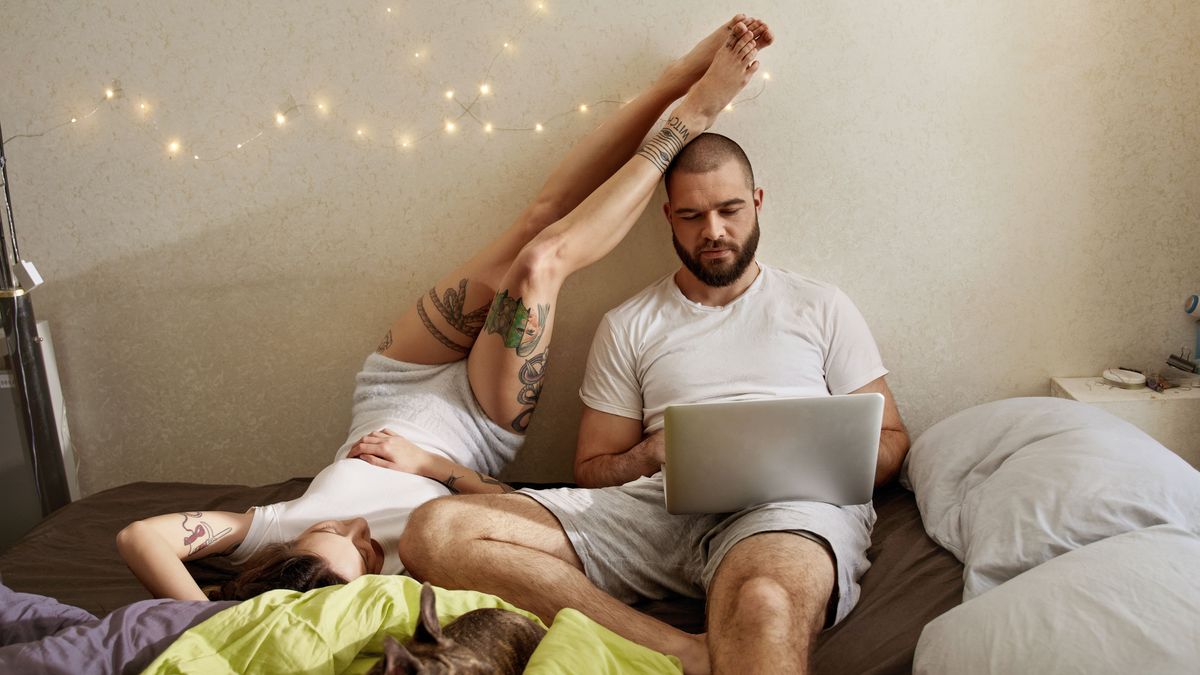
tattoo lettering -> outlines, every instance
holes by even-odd
[[[522,366],[519,372],[519,377],[523,386],[517,395],[517,403],[529,406],[520,413],[511,423],[511,427],[519,433],[525,433],[540,396],[548,359],[548,349],[527,360]]]
[[[514,348],[518,356],[525,357],[534,351],[544,334],[550,309],[550,304],[538,304],[535,313],[518,298],[511,297],[506,289],[497,294],[483,327],[491,334],[499,334],[506,348]]]
[[[494,478],[487,476],[476,471],[475,473],[479,481],[484,484],[499,486],[505,494],[515,492],[515,489],[508,485]]]
[[[464,278],[460,281],[457,289],[445,289],[442,300],[437,297],[436,288],[431,288],[429,292],[429,298],[447,323],[460,332],[473,340],[478,336],[490,308],[490,303],[464,314],[468,280]]]
[[[664,174],[674,157],[685,145],[690,135],[688,128],[679,118],[673,116],[668,121],[666,125],[639,150],[637,154],[646,158]]]
[[[393,343],[392,332],[389,330],[385,337],[376,350],[378,353],[382,353],[386,351]]]
[[[422,297],[418,300],[417,311],[419,317],[426,328],[434,338],[449,349],[464,354],[469,353],[469,348],[458,344],[451,340],[446,336],[433,324],[425,310]]]
[[[188,533],[182,540],[183,545],[188,547],[188,555],[194,554],[208,547],[226,535],[232,532],[232,528],[228,528],[216,534],[211,525],[201,520],[204,516],[203,512],[188,512],[183,514],[182,528]]]
[[[445,481],[440,480],[436,481],[443,485],[453,494],[460,494],[460,492],[453,484],[464,476],[455,475],[452,471],[450,475]]]

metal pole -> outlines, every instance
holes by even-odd
[[[0,259],[0,313],[14,378],[14,400],[23,444],[33,462],[36,486],[44,516],[69,503],[70,497],[61,444],[52,403],[42,346],[43,340],[37,333],[36,320],[29,294],[17,284],[13,267],[20,263],[10,197],[2,129],[0,129],[0,179],[3,183],[4,214],[7,220],[7,230],[0,226],[0,245],[4,249]]]

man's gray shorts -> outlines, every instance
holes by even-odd
[[[768,504],[732,514],[698,515],[673,515],[666,512],[661,473],[620,486],[600,489],[573,488],[519,491],[543,505],[559,520],[583,565],[585,574],[599,588],[628,604],[643,598],[659,599],[672,594],[703,598],[724,556],[740,541],[752,535],[767,532],[791,532],[824,544],[834,555],[837,575],[836,608],[831,607],[831,625],[841,621],[855,605],[860,594],[859,580],[870,564],[865,556],[876,516],[872,504],[844,507],[815,502],[791,502]]]

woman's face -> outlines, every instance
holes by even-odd
[[[382,570],[384,554],[381,544],[370,538],[370,531],[367,523],[362,517],[348,520],[328,520],[317,523],[305,530],[296,540],[297,550],[316,555],[327,561],[332,571],[350,582],[364,574],[378,574]]]

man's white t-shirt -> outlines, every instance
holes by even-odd
[[[359,459],[339,459],[319,473],[302,496],[291,501],[256,507],[251,525],[244,540],[230,556],[231,563],[241,564],[265,545],[293,540],[314,523],[329,520],[341,520],[363,517],[368,523],[372,537],[381,543],[385,555],[381,574],[398,574],[404,572],[398,551],[399,539],[413,510],[427,501],[450,494],[449,490],[438,482],[419,476],[373,465]]]
[[[584,404],[596,410],[642,421],[645,434],[661,430],[667,405],[780,397],[822,396],[851,393],[887,373],[866,321],[849,298],[836,287],[760,263],[760,273],[747,290],[726,306],[710,307],[686,299],[671,273],[605,315],[594,338],[580,394]]]

